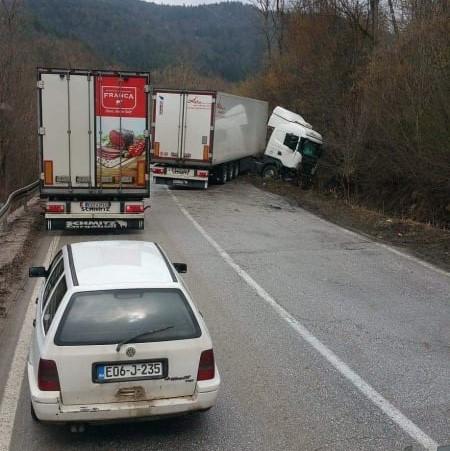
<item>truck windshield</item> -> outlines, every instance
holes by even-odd
[[[97,345],[116,344],[129,337],[137,337],[131,342],[153,342],[198,338],[201,334],[200,328],[190,307],[182,292],[177,289],[128,289],[124,290],[94,291],[77,293],[73,295],[63,316],[55,338],[55,344],[62,346]],[[159,332],[148,335],[142,333],[150,330]]]
[[[303,155],[315,158],[319,158],[321,153],[321,148],[320,144],[305,139],[302,144],[301,148],[302,152]]]

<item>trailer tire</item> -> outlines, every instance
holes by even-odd
[[[230,181],[234,179],[234,168],[233,163],[229,163],[227,166],[227,179]]]
[[[271,164],[268,164],[263,167],[263,169],[261,175],[263,179],[274,179],[278,178],[279,172],[278,174],[278,169],[275,165]]]
[[[226,165],[220,165],[218,169],[218,174],[217,178],[218,184],[224,185],[227,181],[227,179],[228,171]]]
[[[239,161],[236,161],[233,166],[233,178],[237,178],[239,174]]]

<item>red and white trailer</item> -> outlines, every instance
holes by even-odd
[[[237,176],[249,159],[264,152],[266,141],[266,130],[268,115],[268,102],[237,96],[216,91],[191,91],[164,89],[154,89],[153,94],[152,133],[152,172],[155,183],[162,184],[207,188],[209,181],[223,183]]]
[[[38,68],[38,81],[39,141],[42,172],[40,189],[41,197],[47,199],[45,218],[47,229],[142,229],[144,225],[144,199],[150,195],[149,166],[149,74],[140,72],[50,69]]]

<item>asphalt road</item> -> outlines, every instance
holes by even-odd
[[[174,261],[185,261],[188,265],[187,284],[205,317],[214,341],[216,357],[223,381],[218,405],[209,413],[156,422],[89,427],[85,434],[72,434],[65,428],[36,424],[30,417],[27,384],[22,384],[10,445],[11,450],[132,450],[372,450],[403,450],[410,445],[415,450],[450,444],[450,278],[446,274],[398,254],[363,237],[341,229],[291,205],[279,197],[259,190],[247,184],[235,181],[223,186],[214,186],[205,191],[167,190],[154,186],[145,232],[125,234],[126,238],[158,241]],[[31,281],[11,322],[9,338],[4,343],[7,357],[0,368],[1,381],[7,380],[6,364],[13,354],[17,335],[32,288]],[[62,234],[59,244],[96,239],[124,239],[123,235]],[[54,233],[42,235],[35,259],[36,264],[41,263]]]

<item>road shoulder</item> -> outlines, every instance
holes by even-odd
[[[277,181],[264,181],[259,177],[250,175],[245,177],[244,181],[258,188],[281,196],[293,205],[300,207],[322,218],[339,226],[365,236],[373,240],[390,246],[419,258],[448,272],[450,271],[450,230],[442,229],[407,219],[388,215],[378,211],[370,210],[361,206],[349,204],[331,192],[326,194],[312,190],[305,191],[287,182]]]

